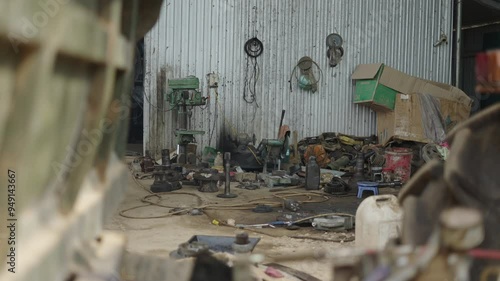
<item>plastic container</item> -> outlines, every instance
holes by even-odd
[[[306,180],[305,189],[308,190],[319,190],[320,186],[321,175],[320,174],[320,168],[317,162],[316,161],[316,157],[312,156],[310,156],[308,164],[307,162],[306,171]]]
[[[356,213],[355,243],[356,247],[375,250],[384,248],[388,241],[394,238],[400,237],[401,233],[402,215],[402,210],[399,205],[397,199],[394,195],[379,195],[369,197],[362,201]]]
[[[385,154],[385,158],[386,162],[383,170],[384,180],[388,182],[397,181],[404,183],[408,181],[411,175],[411,164],[413,153],[411,149],[405,148],[401,148],[398,147],[394,148],[390,148],[386,149]]]

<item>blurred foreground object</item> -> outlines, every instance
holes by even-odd
[[[1,180],[5,183],[8,170],[15,171],[17,182],[15,194],[15,214],[16,238],[14,264],[1,263],[0,280],[119,280],[118,270],[126,241],[122,235],[102,231],[104,219],[112,215],[127,188],[127,169],[121,159],[124,155],[127,136],[133,62],[136,41],[156,22],[162,1],[116,0],[103,1],[93,0],[79,1],[57,0],[48,1],[18,0],[5,3],[0,11],[0,86],[0,156]],[[2,242],[0,255],[4,257],[13,250]],[[7,200],[6,191],[0,191],[1,207]],[[0,220],[6,221],[4,210],[0,210]],[[16,274],[6,270],[14,266]],[[1,241],[6,236],[2,226]]]

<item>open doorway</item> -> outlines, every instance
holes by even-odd
[[[144,107],[143,103],[144,83],[144,39],[142,39],[137,43],[136,47],[134,63],[134,74],[133,79],[130,116],[129,125],[128,143],[127,148],[130,152],[134,152],[142,154],[143,148],[143,125]]]
[[[487,94],[481,93],[476,90],[476,56],[480,53],[495,49],[500,49],[500,11],[493,6],[500,7],[500,4],[490,0],[462,0],[462,7],[463,15],[461,19],[461,42],[459,66],[460,70],[459,82],[455,84],[470,96],[473,101],[472,114],[476,113],[492,105],[500,102],[500,93],[492,94]],[[456,70],[456,52],[454,52],[454,74]],[[457,11],[455,11],[455,19],[457,19]],[[455,22],[455,32],[457,25]]]

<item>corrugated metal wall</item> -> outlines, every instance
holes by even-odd
[[[339,132],[358,135],[366,135],[375,133],[375,113],[367,108],[352,104],[353,86],[350,76],[357,64],[382,62],[407,73],[424,78],[449,83],[451,78],[451,57],[452,44],[433,46],[443,32],[452,41],[452,1],[444,0],[403,1],[397,0],[372,1],[358,0],[210,0],[167,0],[162,8],[160,20],[145,39],[146,74],[145,79],[145,148],[157,151],[162,148],[175,146],[174,132],[176,125],[176,118],[166,105],[158,105],[158,95],[168,79],[195,75],[201,79],[203,92],[207,94],[206,75],[211,72],[219,73],[218,106],[214,91],[210,92],[211,102],[206,108],[194,108],[189,128],[208,132],[202,137],[197,137],[200,147],[217,145],[222,134],[241,133],[256,134],[257,139],[276,137],[282,108],[286,110],[285,123],[299,132],[299,138],[318,135],[323,132]],[[318,92],[312,93],[301,91],[293,83],[293,93],[289,89],[289,81],[292,70],[300,57],[308,55],[319,64],[323,73]],[[257,60],[260,70],[256,87],[257,103],[247,104],[242,98],[245,85],[247,68],[251,74],[254,65],[247,66],[247,57],[243,49],[245,41],[255,36],[264,43],[264,52]],[[342,61],[336,68],[330,68],[327,61],[325,39],[327,35],[334,32],[343,35],[345,53]]]

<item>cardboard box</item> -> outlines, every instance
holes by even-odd
[[[415,93],[411,94],[397,94],[395,101],[395,110],[392,112],[377,112],[377,133],[380,143],[385,144],[394,138],[425,143],[440,142],[439,137],[444,138],[444,135],[458,123],[467,119],[470,114],[471,107],[459,101],[448,98],[435,98],[439,105],[440,116],[433,116],[440,119],[443,125],[444,132],[441,133],[440,129],[431,130],[430,133],[425,131],[424,118],[431,118],[432,113],[422,107],[422,95]]]
[[[397,93],[407,94],[416,93],[426,93],[438,98],[442,98],[455,101],[461,103],[465,106],[471,106],[472,100],[461,90],[450,85],[444,84],[422,79],[408,75],[395,69],[380,63],[376,64],[362,64],[357,66],[353,73],[351,78],[355,81],[354,103],[368,106],[377,111],[391,111],[395,109],[396,97]]]
[[[389,67],[385,68],[383,64],[372,64],[370,65],[359,65],[354,72],[351,77],[355,82],[354,103],[366,105],[377,111],[394,110],[395,98],[397,91],[384,85],[382,78],[382,73],[386,73],[391,71]]]

